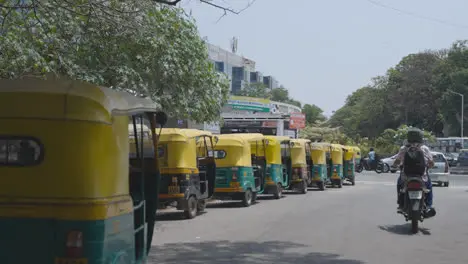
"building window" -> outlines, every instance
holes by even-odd
[[[0,166],[33,166],[38,164],[42,161],[43,157],[43,148],[41,143],[37,139],[29,137],[7,136],[2,136],[0,139]]]
[[[224,62],[217,61],[216,63],[215,61],[215,67],[216,71],[221,72],[225,72]]]

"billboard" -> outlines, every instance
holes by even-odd
[[[241,96],[231,96],[228,100],[227,104],[232,110],[251,111],[267,113],[270,113],[271,109],[271,103],[269,99],[258,98]]]
[[[290,117],[289,126],[290,129],[300,129],[305,128],[305,114],[298,112],[294,113],[290,113]]]

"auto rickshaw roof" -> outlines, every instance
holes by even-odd
[[[360,148],[356,146],[351,146],[352,149],[353,147],[354,152],[359,153],[360,152]]]
[[[315,150],[319,150],[326,151],[327,149],[330,145],[331,144],[326,143],[315,142],[311,143],[311,149]]]
[[[25,77],[25,78],[13,80],[7,79],[0,80],[0,93],[7,93],[11,94],[16,93],[20,94],[22,93],[60,95],[64,96],[60,103],[62,111],[52,114],[55,116],[37,116],[37,113],[30,113],[36,117],[61,118],[68,119],[68,115],[72,113],[76,115],[77,105],[70,102],[70,98],[78,97],[88,101],[94,102],[100,105],[111,115],[130,115],[145,112],[154,112],[161,107],[148,98],[138,97],[126,92],[98,86],[85,82],[53,77],[46,80],[38,77]],[[103,118],[94,117],[98,120]],[[91,119],[92,115],[87,115]]]
[[[288,141],[288,143],[291,139],[290,137],[284,136],[265,136],[266,140],[267,138],[269,142],[269,145],[276,144],[280,144],[281,142]]]
[[[337,151],[342,152],[344,146],[340,144],[337,144],[325,142],[321,142],[317,144],[322,144],[325,148],[329,148],[332,151]]]
[[[292,147],[302,147],[311,142],[310,140],[306,139],[292,139],[289,141],[295,145],[292,145]]]
[[[191,129],[169,128],[162,128],[161,130],[160,141],[163,142],[185,142],[190,139],[193,138],[202,136],[206,136],[211,137],[212,133],[208,131],[206,131],[195,129]],[[160,129],[156,129],[156,131],[158,134]]]
[[[342,148],[347,151],[350,152],[355,152],[355,150],[352,146],[344,145],[343,144]]]
[[[239,134],[223,134],[215,136],[215,146],[225,146],[240,147],[244,147],[248,146],[250,147],[249,137],[245,135]]]
[[[253,142],[263,140],[265,139],[265,136],[263,134],[259,133],[234,133],[232,134],[225,134],[222,136],[227,135],[231,135],[236,137],[240,137],[250,142],[255,141]]]
[[[333,151],[343,151],[344,147],[343,145],[339,144],[331,144],[332,150]]]

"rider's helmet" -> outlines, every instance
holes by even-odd
[[[374,147],[373,149],[371,146],[370,151],[374,151]]]
[[[423,133],[420,129],[414,128],[412,128],[408,130],[407,137],[407,141],[409,144],[414,143],[423,143],[423,139],[424,137]]]

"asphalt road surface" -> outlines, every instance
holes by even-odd
[[[351,264],[369,263],[376,264],[464,264],[468,263],[468,176],[451,175],[450,188],[434,187],[434,205],[437,210],[437,216],[422,222],[419,234],[414,235],[410,234],[410,226],[401,215],[396,214],[396,190],[395,183],[397,174],[377,174],[370,172],[364,172],[357,176],[356,186],[345,186],[341,189],[328,189],[324,192],[310,190],[306,195],[294,194],[286,194],[281,200],[274,200],[267,197],[260,199],[257,204],[244,208],[233,202],[216,203],[208,207],[206,213],[191,220],[185,220],[181,214],[168,211],[159,214],[149,263],[168,264],[182,263],[187,264],[261,264],[265,263]]]

